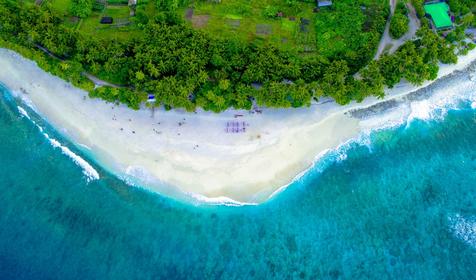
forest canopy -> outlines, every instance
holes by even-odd
[[[435,78],[438,70],[437,62],[456,63],[455,46],[425,26],[418,32],[417,40],[407,42],[394,54],[382,56],[378,61],[371,61],[384,26],[387,10],[371,1],[336,1],[335,10],[323,11],[319,20],[315,21],[316,30],[331,30],[326,25],[334,25],[334,33],[316,33],[322,45],[314,53],[306,54],[287,49],[281,49],[270,42],[256,43],[243,41],[238,38],[223,38],[191,27],[174,12],[187,3],[175,0],[157,0],[156,8],[161,12],[154,17],[146,16],[133,28],[140,35],[123,38],[102,38],[83,33],[65,23],[65,15],[47,1],[41,7],[25,1],[0,0],[0,35],[2,40],[39,53],[39,47],[47,50],[63,61],[50,62],[48,69],[90,91],[92,97],[99,97],[112,102],[121,102],[137,110],[148,94],[155,94],[156,105],[193,111],[199,108],[219,112],[231,107],[239,109],[249,109],[255,104],[270,107],[294,107],[309,106],[311,102],[325,96],[331,97],[341,104],[346,104],[353,100],[361,101],[368,96],[383,97],[385,85],[391,87],[403,78],[416,84]],[[117,84],[120,88],[90,88],[81,76],[84,71]],[[88,12],[94,9],[87,0],[72,0],[72,11],[79,18],[88,17]],[[346,7],[349,18],[336,18],[332,12]],[[350,34],[343,40],[337,39]]]

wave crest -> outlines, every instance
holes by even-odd
[[[22,116],[27,118],[30,119],[31,119],[29,115],[24,108],[23,108],[19,106],[17,106],[18,111],[19,111]]]
[[[218,197],[208,197],[200,194],[192,193],[187,193],[187,194],[199,203],[204,203],[208,205],[217,205],[232,206],[237,207],[249,205],[257,205],[257,203],[247,203],[241,202],[231,199],[232,198],[222,196]]]
[[[100,178],[99,173],[85,160],[84,159],[73,152],[67,147],[62,145],[61,144],[60,142],[53,138],[50,138],[48,134],[44,133],[43,134],[49,141],[53,147],[61,149],[62,153],[72,159],[76,164],[82,168],[83,172],[83,174],[87,177],[87,181],[89,182],[93,180],[96,180]]]
[[[36,125],[39,130],[47,139],[54,148],[59,148],[62,152],[65,155],[72,159],[75,164],[82,168],[83,174],[85,175],[88,182],[99,179],[100,178],[99,174],[88,162],[78,155],[73,152],[67,147],[62,145],[59,141],[55,139],[50,137],[47,133],[44,133],[44,129],[34,121],[23,107],[17,106],[17,108],[22,117],[28,118],[32,123]]]

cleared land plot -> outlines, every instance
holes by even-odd
[[[240,20],[238,19],[227,19],[226,21],[228,25],[229,26],[236,30],[237,29],[240,27]]]
[[[71,0],[50,0],[47,2],[51,3],[53,9],[59,12],[65,16],[66,16],[69,14],[69,10],[71,5]]]
[[[318,53],[331,59],[341,59],[346,60],[351,67],[356,70],[364,65],[373,58],[385,27],[387,17],[389,10],[389,0],[341,0],[339,1],[333,1],[332,9],[323,9],[315,15],[314,22],[308,26],[310,34],[312,27],[316,37],[316,42],[315,46]]]
[[[268,24],[257,24],[256,27],[256,35],[267,36],[265,35],[270,35],[272,32],[272,26]]]
[[[235,38],[256,44],[271,44],[281,49],[294,50],[303,53],[317,53],[331,59],[343,59],[349,61],[351,66],[357,68],[367,61],[374,54],[384,28],[388,11],[388,0],[344,0],[334,1],[332,8],[313,13],[317,3],[298,1],[290,7],[284,0],[223,0],[219,3],[211,1],[194,1],[188,6],[184,6],[177,11],[191,26],[206,32],[211,36],[225,38]],[[140,1],[135,13],[143,16],[130,17],[130,9],[125,5],[110,5],[102,11],[95,11],[87,19],[79,20],[70,14],[71,0],[44,0],[52,4],[53,8],[63,14],[65,25],[76,28],[82,33],[99,38],[126,40],[132,38],[141,36],[142,31],[134,21],[145,17],[151,20],[159,14],[156,1]],[[104,16],[112,16],[115,22],[111,25],[102,25],[98,22]],[[27,0],[32,2],[36,0]]]
[[[192,6],[184,8],[182,14],[186,20],[190,22],[193,27],[202,29],[215,36],[228,38],[233,37],[241,39],[245,41],[259,43],[270,42],[277,46],[284,49],[289,48],[304,50],[306,44],[315,44],[315,38],[312,31],[307,34],[302,34],[299,29],[299,22],[300,18],[313,18],[314,15],[313,10],[316,4],[300,2],[296,5],[291,7],[278,0],[222,0],[221,3],[203,2],[195,2]],[[270,6],[278,12],[282,12],[281,16],[270,17],[266,15],[266,11],[270,11]],[[287,38],[287,40],[282,40],[282,38]]]
[[[130,9],[127,5],[127,1],[109,1],[107,7],[102,11],[93,11],[88,18],[82,19],[75,17],[70,14],[71,0],[44,0],[49,2],[55,10],[64,15],[64,24],[68,26],[77,28],[81,33],[100,38],[113,39],[129,39],[135,36],[140,36],[140,31],[136,26],[130,16]],[[114,21],[113,24],[109,25],[100,24],[100,19],[105,16],[112,17]],[[152,0],[152,6],[148,2],[146,10],[149,10],[155,13],[155,5]],[[118,4],[111,5],[111,2],[117,2]]]
[[[121,5],[115,6],[109,5],[101,12],[95,12],[89,17],[81,21],[79,28],[81,32],[94,36],[103,38],[120,39],[128,39],[139,34],[140,31],[134,25],[130,16],[130,10],[128,6]],[[113,17],[113,24],[100,24],[101,17]]]
[[[194,28],[202,28],[206,27],[210,17],[209,15],[193,15],[191,19],[192,24]]]

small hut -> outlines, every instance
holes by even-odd
[[[318,8],[322,8],[331,7],[333,3],[331,2],[333,1],[327,0],[317,0],[317,6]]]
[[[148,94],[147,102],[152,103],[156,101],[155,95],[153,94]]]
[[[111,17],[102,17],[100,21],[101,24],[112,24],[113,22],[113,18]]]
[[[424,5],[424,9],[426,16],[430,18],[436,30],[451,29],[453,28],[453,23],[452,19],[450,15],[450,10],[449,5],[445,2],[430,2]]]

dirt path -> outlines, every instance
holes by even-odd
[[[95,85],[96,87],[107,86],[117,88],[125,87],[123,86],[122,86],[110,83],[106,81],[102,80],[95,76],[86,72],[81,73],[87,78],[92,81]]]
[[[380,41],[377,51],[375,55],[374,60],[378,59],[383,52],[386,46],[392,43],[392,39],[389,34],[390,22],[394,14],[397,0],[389,0],[390,8],[390,14],[387,20],[387,21],[384,32]]]
[[[376,61],[388,47],[388,53],[393,53],[402,45],[407,41],[412,39],[415,35],[416,31],[420,28],[420,22],[416,14],[414,7],[409,3],[406,4],[408,10],[409,24],[409,31],[399,39],[395,39],[391,38],[389,31],[390,27],[390,22],[395,12],[397,0],[390,0],[390,15],[388,19],[386,24],[384,33],[379,44],[378,49],[374,58]]]
[[[389,53],[391,53],[395,52],[398,48],[399,47],[407,41],[412,39],[415,35],[417,31],[420,27],[420,22],[418,18],[415,10],[413,6],[409,3],[407,3],[408,14],[409,22],[409,31],[404,35],[400,38],[392,42],[393,46],[390,48]]]
[[[85,72],[81,74],[90,80],[94,83],[95,87],[107,86],[111,87],[120,88],[126,87],[125,86],[113,84],[106,81],[102,80],[95,76],[89,73]],[[51,52],[46,48],[38,44],[35,44],[36,47],[48,55],[53,58],[61,61],[65,61],[65,59],[57,56]]]

